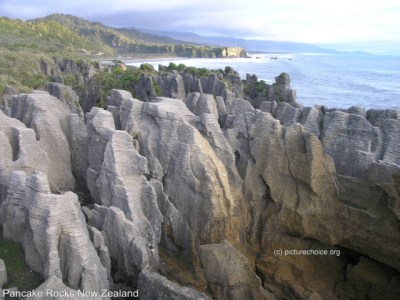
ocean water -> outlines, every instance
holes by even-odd
[[[313,106],[319,104],[332,108],[342,108],[346,109],[352,106],[360,106],[369,109],[395,109],[400,110],[400,56],[358,55],[337,54],[333,55],[299,54],[284,54],[252,54],[252,58],[220,59],[190,59],[152,60],[137,62],[128,62],[127,64],[138,66],[144,62],[157,66],[160,64],[168,66],[169,62],[182,63],[188,66],[201,67],[215,69],[222,69],[226,66],[230,66],[239,72],[242,79],[246,78],[246,74],[256,74],[260,80],[264,80],[268,83],[273,83],[275,77],[284,72],[291,76],[291,87],[297,91],[297,101],[306,106]],[[271,60],[270,57],[277,57],[277,60]]]

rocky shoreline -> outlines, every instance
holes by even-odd
[[[154,74],[144,74],[135,86],[135,98],[130,92],[114,89],[107,99],[106,109],[95,107],[96,86],[90,85],[92,76],[101,68],[65,60],[59,62],[59,74],[42,64],[41,70],[53,75],[57,82],[47,83],[47,90],[18,95],[11,87],[4,96],[0,116],[0,221],[4,237],[20,243],[24,247],[26,261],[30,268],[43,276],[46,281],[37,291],[90,291],[97,293],[83,299],[100,299],[102,291],[138,291],[140,299],[327,299],[396,298],[400,290],[400,110],[330,109],[323,106],[304,107],[296,101],[296,93],[290,86],[290,76],[283,73],[275,78],[275,84],[269,85],[249,75],[243,82],[235,71],[227,69],[223,75],[200,76],[183,71],[162,70]],[[86,87],[77,92],[62,84],[62,75],[77,74]],[[0,288],[4,271],[0,260]],[[87,203],[82,202],[83,197],[90,197]]]

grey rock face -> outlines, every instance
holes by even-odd
[[[101,229],[105,239],[105,243],[109,249],[110,257],[114,259],[117,263],[118,268],[122,270],[127,275],[137,278],[141,270],[148,268],[155,271],[158,267],[158,252],[156,246],[159,241],[155,240],[149,233],[151,232],[150,224],[142,226],[148,226],[147,231],[141,231],[137,226],[142,219],[135,219],[132,221],[126,218],[123,211],[115,207],[110,207],[107,214]]]
[[[171,299],[194,300],[206,300],[211,299],[206,295],[197,291],[197,290],[186,287],[182,287],[175,283],[170,281],[165,277],[157,273],[144,270],[140,273],[138,287],[139,285],[139,294],[142,299]]]
[[[227,83],[221,80],[219,80],[215,74],[210,75],[212,76],[206,77],[201,77],[200,79],[202,87],[204,93],[211,94],[215,94],[216,96],[220,96],[224,98],[224,100],[235,99],[235,93],[228,89],[228,87]]]
[[[366,112],[365,109],[366,108],[353,106],[351,107],[346,111],[351,114],[356,114],[364,117],[366,116]]]
[[[18,94],[17,90],[14,88],[10,86],[7,86],[2,96],[0,107],[0,108],[6,115],[10,115],[11,111],[12,102],[12,98],[13,96]]]
[[[227,81],[228,80],[231,82],[232,86],[232,91],[234,92],[235,96],[235,98],[238,98],[243,99],[244,97],[243,88],[243,84],[241,79],[240,76],[236,75],[231,75],[227,77]]]
[[[107,272],[108,280],[109,284],[109,288],[112,289],[114,284],[113,280],[111,276],[111,260],[108,248],[105,243],[105,241],[103,236],[101,232],[94,227],[88,226],[88,230],[90,238],[91,241],[96,250],[97,254],[99,257],[102,265],[106,268]]]
[[[101,166],[104,158],[104,151],[110,136],[115,127],[113,118],[111,113],[99,108],[93,108],[90,113],[86,114],[87,120],[88,146],[88,161],[89,165],[87,171],[87,184],[91,194],[92,198],[96,200],[100,203],[100,198],[98,188],[96,184],[96,181],[99,175]]]
[[[39,143],[36,139],[36,135],[34,131],[25,127],[23,123],[15,119],[5,116],[1,110],[0,113],[0,195],[0,203],[6,199],[9,184],[9,180],[12,172],[18,170],[23,170],[30,174],[37,172],[41,172],[47,175],[48,169],[47,162],[48,158],[47,154],[42,150]]]
[[[250,264],[246,257],[231,245],[227,242],[219,244],[212,244],[199,246],[200,259],[205,270],[205,275],[213,291],[214,297],[221,299],[273,299],[272,294],[269,298],[269,293],[264,291],[262,287],[260,278],[251,270]],[[237,270],[234,272],[231,270]]]
[[[38,300],[42,299],[49,300],[65,300],[73,298],[74,299],[84,300],[85,299],[109,299],[109,297],[101,297],[102,291],[99,291],[97,296],[88,296],[94,293],[90,291],[80,291],[72,289],[65,285],[64,284],[61,279],[56,276],[52,275],[41,285],[35,289],[36,294],[40,293],[44,296],[38,297],[28,297],[24,299],[29,300]]]
[[[219,119],[218,117],[218,121],[222,128],[223,127],[224,127],[226,120],[228,116],[226,105],[223,98],[220,96],[215,96],[217,108]]]
[[[376,126],[380,127],[381,123],[384,119],[391,119],[400,120],[400,112],[397,110],[385,110],[371,109],[366,112],[366,113],[368,121],[374,126]]]
[[[2,288],[2,287],[6,282],[7,284],[7,273],[5,264],[3,260],[1,258],[0,260],[0,288]]]
[[[149,182],[156,192],[157,198],[157,203],[161,213],[164,217],[164,221],[161,225],[162,235],[161,234],[160,251],[161,251],[170,257],[175,257],[179,266],[183,269],[190,270],[195,263],[196,259],[193,250],[195,246],[192,229],[189,226],[187,221],[185,221],[181,214],[171,202],[168,197],[164,192],[162,183],[157,180],[153,179]]]
[[[140,271],[146,267],[153,269],[158,269],[158,251],[156,246],[160,241],[162,216],[158,209],[155,191],[143,175],[148,173],[147,160],[139,154],[133,145],[133,139],[127,132],[114,130],[114,124],[111,113],[98,109],[92,109],[88,116],[89,145],[93,145],[92,149],[96,151],[89,153],[88,183],[92,195],[97,203],[107,208],[101,219],[93,224],[102,232],[111,257],[116,261],[119,269],[129,276],[138,277]]]
[[[388,163],[392,163],[400,166],[400,121],[398,120],[388,119],[383,121],[381,127],[383,135],[383,147],[382,160]]]
[[[302,110],[303,106],[299,103],[296,102],[296,91],[290,88],[290,78],[288,74],[283,73],[275,78],[275,83],[271,85],[262,80],[258,82],[258,77],[254,75],[247,74],[246,79],[242,82],[244,82],[244,99],[250,102],[254,108],[259,109],[266,112],[275,113],[271,106],[275,102],[279,103],[283,102],[288,103],[293,107]],[[264,104],[264,102],[268,102],[268,104]]]
[[[74,193],[68,192],[63,195],[51,194],[46,176],[41,173],[29,177],[24,171],[16,171],[11,174],[8,195],[1,207],[3,231],[5,237],[21,243],[24,249],[26,262],[33,270],[43,275],[45,279],[53,275],[63,279],[72,287],[95,291],[99,291],[104,288],[108,288],[106,269],[102,266],[93,246],[90,241],[85,222],[77,197]]]
[[[345,282],[340,282],[335,289],[337,295],[341,298],[360,298],[364,297],[377,298],[382,297],[387,299],[396,298],[400,290],[400,277],[394,272],[377,263],[376,262],[365,257],[362,257],[359,263],[348,271],[346,277],[349,279]],[[375,274],[374,285],[378,288],[371,290],[369,288],[372,284],[365,278],[365,274]],[[354,289],[354,285],[358,286],[360,289]],[[392,278],[389,281],[388,278]]]
[[[306,131],[307,131],[314,134],[318,137],[320,136],[321,127],[322,125],[322,121],[320,117],[320,113],[318,109],[315,107],[306,107],[302,110],[301,119],[301,123]]]
[[[332,145],[328,146],[314,135],[307,132],[298,124],[294,124],[289,127],[283,126],[269,114],[257,112],[254,114],[246,113],[242,115],[229,116],[225,130],[227,138],[234,150],[238,152],[236,164],[243,179],[248,173],[253,175],[252,185],[245,180],[247,192],[262,191],[263,185],[265,193],[252,193],[251,206],[258,209],[249,210],[257,221],[265,225],[261,249],[265,256],[256,261],[257,267],[268,278],[275,277],[268,284],[279,297],[278,291],[283,289],[278,284],[281,280],[279,273],[268,273],[271,266],[270,257],[275,249],[280,249],[296,243],[297,239],[291,242],[282,242],[282,232],[291,236],[310,237],[327,245],[340,245],[386,263],[394,264],[399,253],[391,250],[399,239],[399,235],[387,225],[393,222],[398,222],[398,205],[399,193],[389,186],[396,186],[396,176],[392,177],[398,166],[374,162],[373,157],[369,162],[364,160],[358,164],[353,162],[355,153],[349,149],[365,145],[373,147],[374,129],[363,117],[337,111],[326,114],[324,126],[332,123],[332,128],[347,128],[331,120],[333,114],[338,117],[351,118],[355,120],[352,126],[347,126],[352,137],[342,134],[331,138]],[[347,168],[342,169],[353,173],[338,178],[334,162],[337,158],[339,163],[344,159],[348,160]],[[339,141],[343,135],[343,141],[358,144],[337,146],[337,155],[332,158],[323,152],[335,150],[334,141]],[[297,292],[290,297],[305,297],[304,286],[297,290],[296,285],[291,285]],[[309,284],[308,288],[322,295],[327,292]],[[309,267],[304,267],[298,272],[303,272],[305,281]],[[350,220],[368,220],[355,226]],[[254,183],[259,173],[262,179],[259,186]],[[269,216],[264,219],[262,214],[256,214],[260,210]],[[343,229],[338,231],[335,224],[340,224]],[[380,228],[387,228],[384,233],[378,233]],[[295,260],[299,265],[303,264],[300,258]],[[334,282],[329,293],[334,294]],[[254,233],[259,225],[251,226]],[[364,168],[362,172],[356,173],[357,168]],[[257,200],[264,198],[264,206]],[[387,218],[376,217],[387,214]],[[381,252],[387,253],[382,257]]]
[[[203,91],[200,79],[193,75],[194,74],[185,73],[180,75],[182,76],[185,86],[185,90],[187,94],[189,94],[193,92],[196,92],[203,93]]]
[[[31,94],[27,95],[20,95],[13,98],[13,104],[11,114],[12,117],[17,119],[24,123],[27,127],[35,130],[36,136],[40,146],[48,154],[48,171],[50,183],[50,187],[53,192],[70,191],[75,189],[76,183],[71,170],[71,160],[68,141],[69,127],[69,116],[70,112],[68,107],[56,98],[51,96],[47,92],[35,91]]]
[[[135,86],[136,92],[137,97],[146,102],[149,101],[153,100],[157,97],[153,83],[153,81],[152,77],[147,75],[144,73],[142,73],[141,78],[141,82]],[[176,92],[170,90],[171,98],[173,94],[179,97],[180,95],[176,94]],[[171,87],[169,88],[175,88],[173,87],[169,86]]]
[[[179,99],[184,100],[186,97],[185,84],[183,80],[182,76],[177,73],[170,73],[172,74],[168,74],[166,77],[160,76],[159,76],[157,81],[160,86],[162,93],[163,96],[175,99]],[[152,100],[156,99],[155,98],[154,96]]]
[[[46,84],[49,94],[57,98],[62,102],[66,104],[69,108],[71,113],[76,114],[80,117],[83,118],[83,111],[79,103],[79,98],[77,94],[70,88],[62,84],[50,82]]]
[[[296,91],[291,89],[289,84],[277,84],[279,83],[271,85],[271,86],[268,93],[268,101],[272,101],[281,102],[285,101],[286,102],[292,102],[296,101]]]
[[[112,89],[111,94],[107,99],[107,110],[112,113],[114,120],[115,125],[115,129],[120,130],[121,130],[121,123],[119,117],[120,113],[120,109],[124,100],[126,99],[130,99],[132,98],[132,94],[128,91]]]
[[[361,178],[372,163],[374,154],[372,152],[373,147],[377,142],[376,132],[371,124],[363,117],[358,115],[336,111],[334,112],[326,113],[325,116],[321,136],[321,140],[324,145],[324,149],[327,154],[333,157],[338,174]]]
[[[274,113],[275,115],[276,110],[278,106],[278,105],[276,101],[270,102],[272,101],[264,101],[260,103],[259,109],[264,112],[267,112],[273,115]]]
[[[219,115],[218,109],[217,107],[217,103],[213,96],[213,95],[208,94],[192,93],[187,96],[186,101],[186,105],[191,112],[200,117],[203,113],[212,114],[218,119]]]
[[[254,110],[255,109],[251,106],[250,102],[240,99],[234,98],[236,99],[229,99],[225,101],[226,107],[226,108],[228,115],[236,115],[247,112],[253,112]]]
[[[88,138],[87,134],[86,127],[81,117],[76,114],[69,114],[69,134],[67,137],[70,148],[70,152],[72,171],[77,185],[77,189],[84,192],[88,191],[86,179],[86,174],[88,166],[88,147],[87,149],[88,142]]]
[[[232,83],[232,90],[229,89],[228,84],[224,81],[219,79],[216,74],[212,74],[212,75],[208,77],[200,76],[195,75],[186,73],[181,73],[181,77],[183,78],[184,86],[187,95],[193,92],[196,92],[210,94],[221,97],[225,100],[232,99],[236,98],[236,95],[243,96],[243,85],[239,79],[235,76],[230,76],[227,80]],[[163,93],[163,95],[169,97],[168,94]]]
[[[350,295],[354,298],[368,296],[369,291],[381,291],[386,298],[395,298],[400,259],[398,223],[400,219],[399,164],[400,129],[397,111],[368,111],[355,107],[348,110],[329,109],[320,106],[305,108],[293,102],[262,101],[259,110],[251,106],[251,102],[236,98],[218,77],[202,78],[175,73],[168,76],[177,82],[168,89],[179,99],[157,98],[149,102],[141,102],[125,91],[114,90],[108,100],[109,112],[95,107],[86,116],[86,128],[78,114],[71,114],[69,106],[43,92],[17,96],[12,113],[22,122],[0,113],[0,219],[5,235],[23,243],[28,264],[43,274],[56,288],[62,288],[59,278],[74,288],[111,288],[114,271],[116,278],[129,280],[140,289],[140,296],[146,298],[166,297],[187,299],[212,297],[216,299],[270,299],[274,298],[333,299]],[[56,152],[43,137],[51,127],[53,136],[63,136],[67,151],[57,150],[59,155],[71,159],[68,168],[82,187],[87,186],[96,204],[80,209],[76,195],[68,191],[59,195],[51,194],[45,173],[50,174],[51,162],[46,160]],[[321,249],[333,252],[331,256],[289,255],[274,255],[275,249]],[[291,80],[284,76],[278,78],[276,86],[288,86]],[[43,105],[55,101],[55,107]]]
[[[51,74],[51,69],[49,63],[43,59],[41,59],[40,66],[41,72],[46,76],[52,75]]]
[[[297,101],[296,100],[296,91],[290,88],[290,79],[289,75],[286,74],[282,75],[282,74],[277,77],[275,77],[275,79],[276,83],[271,85],[268,95],[268,101],[285,102],[289,102],[289,103]]]
[[[297,108],[295,108],[289,104],[283,102],[279,102],[276,110],[274,114],[273,114],[275,118],[281,121],[281,124],[285,125],[289,125],[293,124],[300,123],[301,115],[301,109]]]
[[[195,234],[203,240],[219,240],[226,230],[228,215],[232,214],[226,205],[234,199],[233,195],[232,186],[239,186],[228,183],[231,179],[236,181],[238,177],[227,176],[226,167],[222,165],[213,148],[196,128],[202,125],[200,120],[191,113],[182,102],[163,98],[157,98],[156,102],[137,104],[142,114],[138,115],[132,109],[127,122],[128,133],[138,137],[141,153],[147,157],[149,162],[149,171],[152,177],[161,179],[165,184],[165,192],[192,228],[203,228]],[[204,218],[196,215],[196,206],[201,204],[208,208]],[[220,231],[212,234],[208,230],[216,221],[219,225]],[[185,205],[188,198],[193,200],[193,206]],[[225,153],[230,155],[234,161],[232,151],[228,147]],[[159,151],[161,146],[164,151]],[[199,191],[193,194],[193,190]],[[218,125],[215,129],[220,130]],[[232,202],[231,208],[235,206]],[[208,166],[213,166],[210,170]]]

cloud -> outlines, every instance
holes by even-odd
[[[241,0],[205,0],[201,1],[185,0],[164,1],[160,0],[135,1],[129,0],[58,1],[2,0],[0,4],[0,11],[2,15],[13,18],[20,18],[24,20],[45,16],[54,13],[72,14],[93,21],[99,21],[107,25],[121,27],[139,27],[167,31],[181,31],[192,32],[203,35],[228,36],[243,38],[255,38],[271,40],[305,42],[321,44],[357,43],[380,40],[382,42],[400,39],[400,7],[397,0],[373,1],[364,2],[361,6],[359,1],[345,0],[327,1],[305,0],[300,1],[296,0],[277,1]]]

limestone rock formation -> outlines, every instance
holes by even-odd
[[[170,281],[166,278],[157,273],[151,272],[146,271],[148,270],[143,270],[140,274],[138,285],[139,287],[139,294],[142,299],[171,299],[194,300],[206,300],[211,299],[206,295],[197,291],[197,290],[186,287],[182,287],[175,283]]]
[[[79,98],[76,93],[76,92],[62,84],[58,83],[56,83],[50,82],[52,83],[47,83],[47,89],[50,95],[51,95],[57,98],[64,103],[68,105],[70,112],[79,115],[79,117],[83,118],[83,112],[81,107],[79,103]]]
[[[240,179],[231,165],[224,166],[218,157],[218,153],[213,148],[214,143],[222,148],[225,154],[230,155],[232,163],[234,161],[233,154],[226,144],[220,144],[220,140],[213,140],[214,134],[206,134],[211,138],[204,138],[197,128],[205,125],[202,120],[195,116],[188,110],[183,102],[164,98],[157,98],[156,102],[141,103],[136,100],[131,100],[131,107],[136,106],[127,117],[125,124],[129,134],[137,137],[140,147],[140,153],[149,159],[149,171],[151,176],[164,182],[164,188],[165,192],[184,216],[191,228],[202,228],[201,232],[196,232],[197,237],[206,241],[217,241],[227,234],[228,223],[235,221],[228,217],[234,213],[230,211],[234,206],[227,204],[234,200],[234,196],[238,191],[238,185],[234,182]],[[196,215],[198,205],[207,210],[203,217]],[[215,223],[220,223],[218,232],[208,231]],[[193,199],[193,206],[186,206],[187,199]],[[215,126],[214,129],[219,130],[219,126]],[[138,110],[143,113],[137,115]],[[164,151],[159,151],[161,146]],[[196,153],[195,157],[192,153]]]
[[[217,119],[219,116],[219,111],[218,113],[217,103],[213,96],[214,95],[206,94],[202,94],[197,92],[195,93],[191,93],[187,96],[186,100],[186,104],[189,110],[193,113],[198,116],[200,116],[204,113],[209,114],[213,114]]]
[[[277,295],[295,297],[335,297],[335,285],[347,263],[336,257],[329,261],[336,270],[333,276],[323,277],[326,286],[321,289],[318,281],[307,283],[312,273],[306,272],[313,260],[293,260],[288,262],[289,267],[301,263],[298,272],[304,272],[301,284],[293,283],[291,292],[280,294],[287,284],[287,279],[297,277],[296,272],[281,274],[279,269],[271,273],[270,262],[274,247],[288,245],[288,238],[294,236],[292,244],[307,248],[310,244],[301,242],[305,238],[319,241],[315,246],[330,250],[355,251],[363,256],[367,255],[383,263],[395,265],[399,253],[394,250],[399,238],[398,233],[390,229],[384,234],[370,234],[379,228],[390,228],[389,223],[397,222],[398,208],[398,192],[394,189],[398,167],[386,165],[379,162],[383,149],[396,149],[396,120],[389,121],[392,134],[385,137],[378,128],[374,129],[361,113],[351,114],[339,111],[329,111],[322,108],[304,108],[283,103],[267,108],[277,119],[269,114],[255,110],[244,102],[209,96],[199,93],[191,93],[186,99],[186,105],[199,119],[194,117],[182,106],[182,102],[169,99],[157,98],[154,102],[143,103],[125,98],[120,104],[119,116],[121,127],[137,139],[139,152],[148,159],[150,176],[154,178],[158,192],[158,206],[166,221],[169,210],[179,217],[179,223],[172,223],[163,229],[170,238],[161,237],[162,255],[173,256],[180,266],[188,266],[188,261],[198,271],[205,266],[194,266],[200,251],[189,250],[199,237],[195,230],[199,227],[190,213],[174,190],[184,194],[191,173],[181,173],[185,168],[186,158],[180,157],[177,170],[171,163],[175,164],[174,156],[168,155],[176,142],[184,143],[190,147],[199,143],[194,139],[181,139],[187,136],[191,125],[212,147],[225,168],[234,165],[230,172],[234,185],[242,186],[246,203],[243,207],[234,202],[230,205],[247,213],[236,222],[244,225],[248,232],[245,239],[240,229],[238,238],[262,255],[254,261],[266,287]],[[350,143],[338,147],[334,142],[340,142],[340,137],[334,135],[340,128],[354,130]],[[354,161],[359,151],[370,152],[371,160],[358,163]],[[226,124],[221,133],[216,121],[225,113]],[[361,220],[369,217],[371,226],[367,228],[360,222],[356,227],[352,220]],[[226,290],[214,286],[213,295],[222,298]],[[346,149],[348,154],[334,155],[335,147]],[[179,239],[178,229],[187,227],[184,240]],[[397,154],[396,150],[388,153],[386,160],[390,163]],[[201,234],[199,239],[208,244],[222,241],[206,239]],[[354,190],[364,187],[369,191],[354,196]],[[194,279],[207,281],[212,284],[206,274],[203,280],[194,270]],[[344,123],[330,121],[333,116],[342,116]],[[314,274],[324,274],[324,269],[317,266],[313,269]],[[260,289],[255,297],[268,297],[268,293]],[[177,246],[186,250],[185,258],[178,254]],[[372,134],[367,136],[357,122],[368,129]],[[341,174],[341,164],[352,172]],[[235,244],[250,259],[253,255]],[[385,220],[373,214],[391,216]],[[360,177],[361,172],[358,168],[363,168],[365,177]],[[345,230],[336,230],[339,223]],[[177,274],[175,280],[185,281]],[[187,123],[184,130],[179,122]],[[182,153],[182,145],[179,150],[171,153]],[[383,257],[378,254],[383,252],[387,254]]]
[[[48,168],[50,187],[53,192],[68,191],[75,190],[76,183],[72,174],[71,161],[68,139],[69,127],[69,118],[70,112],[69,107],[56,98],[51,96],[47,92],[35,91],[28,95],[20,95],[13,98],[11,117],[18,119],[28,127],[34,129],[36,134],[36,138],[39,142],[40,147],[46,152],[49,158],[48,164]]]
[[[1,258],[0,261],[0,290],[4,284],[7,283],[7,273],[5,264],[3,260]]]
[[[17,90],[11,86],[8,86],[3,93],[2,96],[0,108],[6,115],[10,115],[12,103],[12,98],[13,96],[18,94]]]
[[[202,86],[203,93],[214,94],[217,96],[220,96],[227,100],[235,98],[235,96],[234,92],[229,89],[227,83],[223,81],[218,79],[216,74],[212,74],[211,76],[207,77],[200,77],[201,86]]]
[[[133,139],[127,132],[115,130],[112,113],[94,107],[87,117],[90,150],[89,155],[89,166],[87,175],[89,188],[96,203],[102,206],[102,218],[90,224],[95,227],[103,234],[104,242],[108,249],[110,257],[116,261],[118,269],[122,270],[127,275],[137,279],[141,270],[145,268],[158,269],[158,250],[156,246],[160,241],[162,216],[158,208],[156,200],[156,193],[143,174],[148,174],[147,160],[138,153],[133,144]],[[114,96],[120,95],[114,92]],[[93,212],[96,213],[96,206]]]
[[[36,135],[34,130],[26,128],[22,122],[4,115],[2,111],[0,111],[0,193],[0,203],[4,201],[7,196],[7,192],[9,184],[10,177],[13,171],[22,170],[30,174],[37,172],[48,173],[48,166],[47,162],[48,158],[47,154],[41,148],[39,143],[36,139]]]
[[[137,97],[146,102],[149,101],[153,100],[157,97],[156,92],[154,86],[152,77],[147,75],[144,73],[142,73],[141,78],[141,82],[135,86],[136,92]],[[169,88],[171,89],[176,88],[177,90],[179,85],[179,81],[180,80],[176,79],[173,84],[172,82],[168,82],[169,84]],[[173,95],[177,97],[180,97],[179,92],[174,92],[170,91],[170,98]]]
[[[93,108],[83,118],[63,96],[68,89],[58,84],[48,84],[52,95],[43,92],[14,96],[9,117],[0,112],[0,220],[5,236],[21,243],[24,247],[28,264],[48,280],[42,287],[85,289],[95,291],[114,288],[139,289],[139,296],[145,299],[318,299],[397,298],[400,274],[400,232],[400,121],[398,111],[365,110],[359,107],[345,109],[329,109],[323,106],[305,107],[295,101],[295,92],[290,87],[290,78],[284,74],[276,77],[276,84],[269,86],[250,75],[241,87],[234,74],[205,77],[175,71],[167,75],[142,75],[143,102],[133,98],[131,93],[114,89],[107,100],[107,109]],[[92,198],[94,202],[82,208],[73,192],[76,188]],[[81,67],[69,61],[60,61],[60,66],[72,74]],[[159,86],[165,97],[155,97],[155,81]],[[229,82],[237,86],[232,92]]]
[[[287,102],[295,102],[296,100],[296,91],[290,88],[290,78],[288,74],[282,73],[282,74],[275,78],[276,83],[271,85],[268,95],[268,101]]]
[[[80,291],[74,290],[65,285],[64,284],[61,279],[54,275],[52,275],[41,285],[35,289],[36,295],[43,295],[40,297],[28,297],[24,299],[29,300],[38,300],[42,299],[51,300],[65,300],[73,298],[78,300],[91,299],[109,299],[109,297],[101,297],[102,291],[98,292],[98,296],[93,296],[94,292],[88,291]]]
[[[184,100],[186,97],[185,84],[181,75],[176,71],[174,72],[169,74],[165,76],[159,76],[157,80],[157,82],[160,87],[163,96],[171,98]],[[155,97],[153,97],[148,99],[152,100],[155,100]],[[155,92],[155,90],[153,94],[155,96]]]
[[[227,242],[219,244],[211,244],[199,246],[200,259],[205,270],[205,276],[210,285],[212,291],[215,298],[222,299],[274,299],[272,295],[265,291],[261,286],[261,280],[252,270],[249,262],[245,256]]]
[[[102,265],[90,241],[83,215],[76,195],[71,192],[60,195],[51,194],[47,181],[47,177],[41,173],[29,176],[24,171],[16,171],[11,174],[8,194],[6,199],[1,206],[3,233],[5,237],[19,242],[23,245],[27,264],[35,271],[43,275],[46,279],[54,275],[66,281],[71,287],[97,291],[108,287],[108,283],[105,269]]]
[[[231,90],[234,92],[236,98],[244,99],[243,84],[243,83],[239,75],[237,74],[226,74],[226,76],[225,76],[232,86]]]

